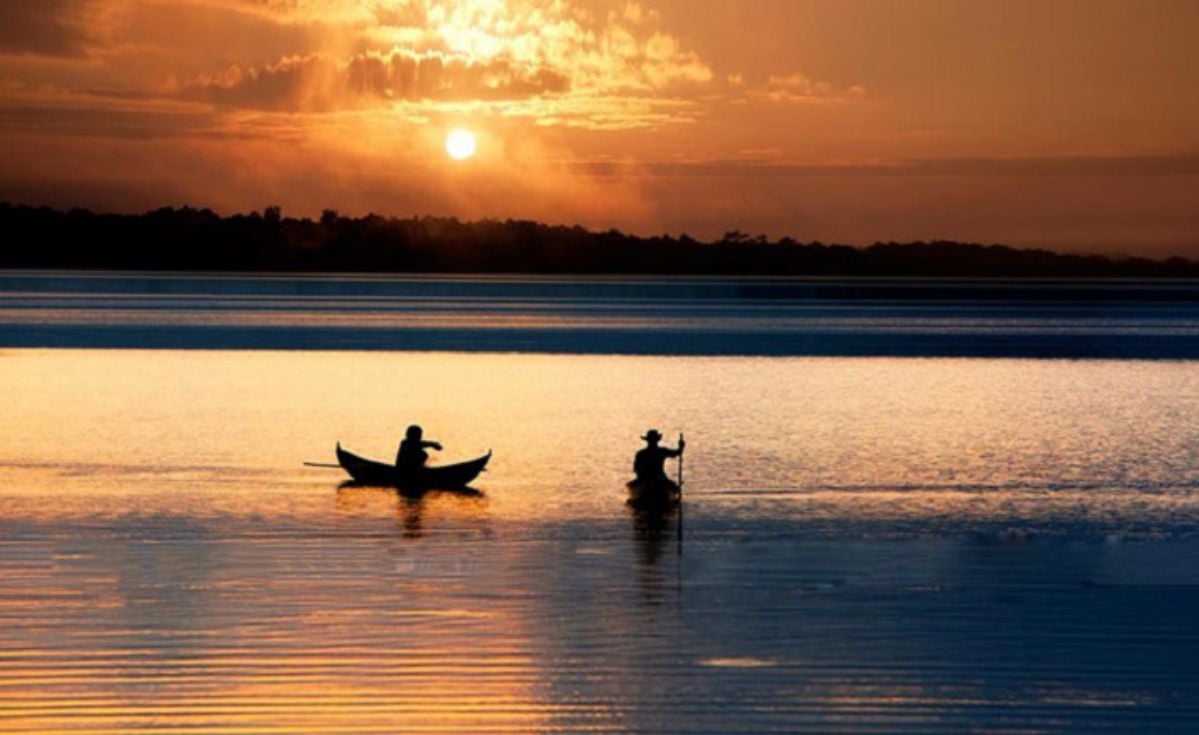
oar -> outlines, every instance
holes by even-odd
[[[321,468],[334,469],[341,469],[341,465],[337,464],[324,463],[308,462],[303,462],[304,466],[309,467]]]

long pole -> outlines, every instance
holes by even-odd
[[[683,523],[683,510],[682,495],[684,479],[684,453],[682,450],[679,455],[678,464],[679,510],[679,517],[677,526],[678,532],[678,553],[681,557],[682,551]],[[680,447],[684,445],[684,435],[680,431],[679,440]]]
[[[683,471],[684,457],[682,451],[679,456],[678,467],[678,483],[681,495],[684,480],[683,477]],[[683,433],[680,433],[679,438],[679,442],[680,446],[684,445],[684,437]]]

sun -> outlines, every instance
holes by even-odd
[[[455,129],[446,136],[445,149],[450,158],[461,161],[471,158],[477,152],[477,140],[473,133],[465,129]]]

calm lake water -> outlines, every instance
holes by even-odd
[[[1199,292],[1193,286],[921,283],[187,277],[0,273],[0,731],[20,733],[784,732],[1196,732],[1199,721]],[[340,472],[303,467],[303,461],[333,462],[334,443],[384,459],[413,420],[446,445],[441,462],[496,452],[476,498],[437,493],[416,501],[382,490],[340,487]],[[632,455],[649,426],[689,437],[683,516],[637,517],[623,503]]]

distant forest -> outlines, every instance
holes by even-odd
[[[1043,250],[953,242],[887,242],[861,247],[752,236],[736,230],[713,242],[681,236],[638,237],[611,230],[601,232],[515,220],[466,222],[439,217],[389,218],[373,215],[352,219],[327,210],[319,220],[285,217],[275,206],[260,213],[222,217],[207,209],[165,208],[140,215],[98,214],[79,209],[63,211],[0,203],[0,227],[5,243],[0,250],[0,268],[31,268],[199,271],[302,271],[472,273],[832,276],[1015,277],[1074,277],[1199,278],[1199,262],[1177,258],[1159,260],[1064,254]]]

